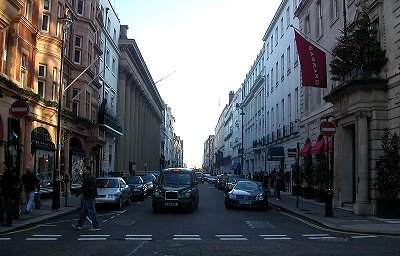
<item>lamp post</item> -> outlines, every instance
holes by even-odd
[[[53,184],[52,205],[52,209],[58,209],[60,206],[60,196],[61,180],[60,176],[61,162],[61,145],[60,141],[61,137],[61,116],[62,100],[63,88],[62,90],[63,83],[64,57],[64,46],[67,33],[70,26],[73,22],[73,18],[72,13],[69,8],[65,7],[64,15],[59,21],[62,25],[62,36],[61,53],[60,74],[59,85],[58,98],[57,121],[56,147],[55,167],[53,173]]]
[[[241,158],[241,162],[239,175],[241,176],[243,171],[243,166],[244,148],[244,121],[243,123],[244,118],[243,118],[245,114],[243,110],[243,106],[238,103],[236,104],[236,108],[241,110],[240,114],[241,116],[241,147],[240,152]]]

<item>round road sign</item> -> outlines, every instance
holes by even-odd
[[[15,118],[24,118],[29,112],[29,107],[28,103],[22,100],[16,100],[11,106],[10,110],[10,114]]]
[[[329,137],[334,135],[336,131],[336,125],[332,122],[328,122],[326,121],[321,124],[320,129],[321,132],[324,136]]]

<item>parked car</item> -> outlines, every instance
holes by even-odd
[[[239,181],[236,183],[231,191],[225,194],[225,198],[224,202],[226,209],[230,209],[234,207],[242,207],[255,208],[259,209],[264,210],[268,209],[268,195],[266,195],[262,187],[255,182],[249,180],[247,181]]]
[[[224,189],[225,193],[229,192],[233,187],[234,183],[235,183],[240,179],[244,180],[242,179],[244,178],[240,178],[240,176],[236,175],[229,175],[226,180],[224,184]],[[248,179],[243,179],[246,180]]]
[[[102,177],[96,179],[96,184],[98,196],[95,199],[95,204],[101,205],[108,204],[115,205],[118,209],[122,208],[124,204],[128,205],[130,202],[130,197],[129,193],[130,191],[129,187],[121,177]]]
[[[219,190],[223,190],[225,186],[223,178],[224,178],[222,174],[221,175],[217,175],[217,177],[215,183],[215,187]]]
[[[146,183],[147,187],[147,195],[151,196],[153,192],[154,188],[154,184],[155,184],[157,179],[155,175],[151,173],[149,173],[141,176],[145,183]]]
[[[154,192],[152,196],[152,204],[153,212],[156,213],[163,209],[169,208],[172,209],[182,208],[187,210],[192,211],[198,206],[199,200],[199,195],[198,182],[194,171],[190,169],[184,168],[168,168],[161,171],[159,178],[154,189]]]
[[[196,178],[199,183],[204,183],[204,174],[200,172],[196,172]]]
[[[129,187],[130,189],[130,200],[132,201],[136,199],[144,200],[147,196],[147,185],[143,179],[139,176],[127,176],[129,177],[125,177],[124,179]]]

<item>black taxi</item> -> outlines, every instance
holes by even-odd
[[[163,209],[179,209],[177,208],[185,209],[192,211],[198,206],[199,200],[199,194],[198,183],[195,172],[191,169],[185,168],[168,168],[162,170],[157,180],[152,197],[152,208],[154,213],[156,213]]]

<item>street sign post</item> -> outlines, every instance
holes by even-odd
[[[324,136],[329,137],[333,136],[336,132],[336,125],[332,122],[331,122],[326,121],[321,124],[320,129],[321,132]]]
[[[295,157],[296,159],[297,155],[297,148],[289,148],[287,149],[288,153],[288,157]]]
[[[17,100],[12,104],[10,109],[10,113],[12,116],[13,117],[18,119],[20,118],[24,118],[29,112],[29,106],[27,102],[23,100]]]

